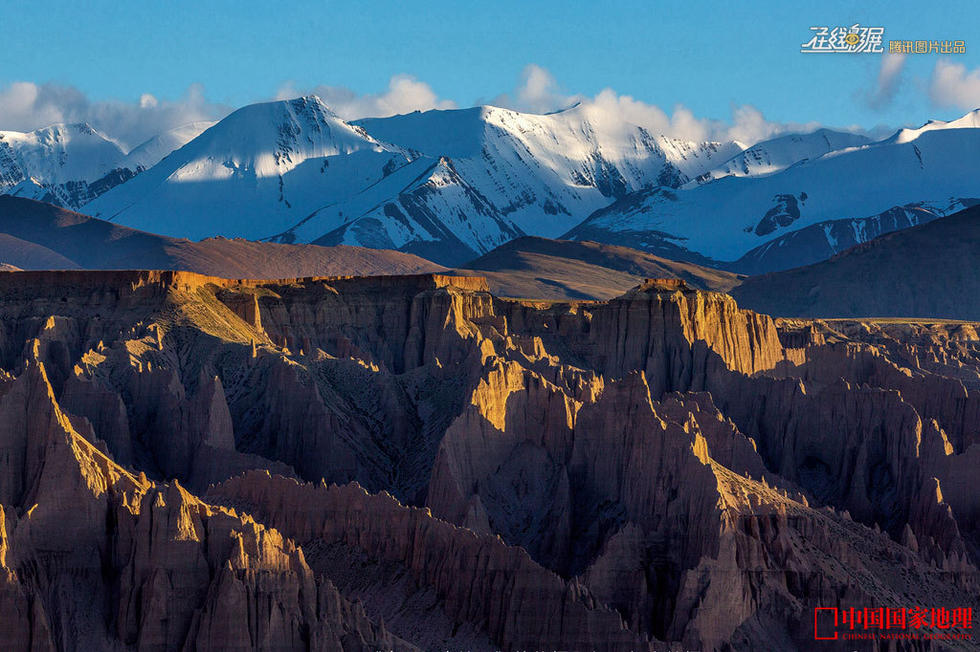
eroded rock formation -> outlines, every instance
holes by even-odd
[[[980,346],[975,325],[781,320],[739,309],[731,297],[652,280],[609,302],[566,304],[502,301],[478,278],[438,276],[235,281],[180,272],[0,273],[0,636],[8,649],[604,649],[812,649],[814,607],[979,607],[980,502],[971,482],[980,452]],[[896,649],[922,649],[922,643],[898,642]]]

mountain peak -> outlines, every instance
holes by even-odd
[[[950,122],[946,123],[946,127],[959,128],[967,128],[980,127],[980,108],[977,108]]]
[[[255,103],[244,106],[234,111],[219,123],[229,121],[233,123],[243,119],[252,120],[266,120],[283,112],[287,113],[294,117],[305,116],[307,119],[343,122],[341,118],[332,110],[315,94],[311,94],[292,98],[285,98]]]
[[[83,122],[56,123],[45,126],[26,133],[31,133],[39,136],[59,134],[75,135],[98,136],[106,140],[111,140],[87,122]]]
[[[81,134],[92,135],[99,132],[87,122],[84,121],[82,122],[71,123],[65,126],[70,129],[73,130]]]
[[[340,118],[320,97],[315,94],[308,94],[285,101],[295,108],[301,108],[317,110],[335,118]]]

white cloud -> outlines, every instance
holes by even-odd
[[[517,104],[532,112],[543,113],[563,108],[578,101],[578,97],[563,95],[555,78],[545,69],[535,64],[530,64],[523,69],[522,76],[522,81],[517,90]]]
[[[731,122],[698,117],[688,108],[678,103],[670,113],[658,106],[640,101],[629,95],[618,94],[612,89],[606,88],[593,97],[563,93],[557,80],[544,68],[532,63],[523,70],[520,82],[512,94],[502,94],[491,100],[490,104],[535,113],[545,113],[566,108],[578,103],[595,127],[610,132],[631,125],[640,126],[655,134],[662,134],[675,138],[693,141],[715,140],[719,141],[734,140],[749,144],[787,132],[811,131],[821,126],[817,123],[800,124],[790,123],[778,123],[767,120],[758,108],[748,105],[733,107]]]
[[[565,94],[556,80],[548,70],[536,64],[529,64],[522,70],[519,83],[512,93],[502,93],[492,98],[487,104],[524,112],[537,113],[547,113],[567,108],[571,106],[589,100],[585,95]]]
[[[980,69],[968,71],[963,63],[956,63],[948,59],[939,59],[932,72],[929,89],[930,98],[933,104],[942,107],[953,107],[963,110],[972,110],[980,107]]]
[[[523,69],[518,85],[509,93],[496,96],[491,104],[534,113],[546,113],[581,104],[594,128],[613,133],[635,124],[655,133],[690,141],[737,140],[748,145],[787,132],[812,131],[821,125],[814,123],[798,124],[769,121],[760,110],[750,105],[733,106],[729,121],[699,117],[682,104],[668,110],[607,88],[591,97],[567,92],[548,70],[532,63]],[[228,107],[208,101],[199,85],[191,85],[182,97],[171,102],[146,91],[135,102],[93,101],[77,89],[66,86],[17,81],[0,90],[0,129],[26,131],[60,122],[88,122],[129,149],[163,131],[195,121],[220,119],[232,110]],[[321,85],[305,91],[288,82],[279,88],[276,99],[291,98],[313,92],[344,119],[387,116],[421,110],[456,108],[456,103],[437,94],[430,85],[410,75],[394,75],[381,93],[359,94],[346,87]],[[967,73],[962,66],[941,61],[934,76],[933,96],[943,102],[980,104],[980,73]],[[902,59],[884,58],[876,94],[882,98],[889,97],[902,70]]]
[[[873,109],[882,109],[891,103],[895,96],[899,86],[907,55],[903,53],[886,53],[883,57],[874,89],[866,97],[867,104]]]
[[[59,123],[87,122],[106,135],[116,140],[127,150],[160,133],[195,121],[220,119],[230,112],[232,108],[208,101],[200,85],[191,85],[182,97],[174,101],[163,100],[151,93],[143,93],[136,102],[108,101],[93,101],[76,88],[54,84],[41,84],[19,81],[0,89],[0,130],[28,131]],[[377,94],[360,95],[344,87],[319,86],[309,91],[318,95],[344,119],[391,115],[419,110],[455,108],[455,103],[437,96],[430,86],[409,75],[397,75],[391,78],[385,91]],[[287,83],[278,91],[277,100],[306,94]]]
[[[39,101],[41,94],[41,87],[31,82],[14,82],[0,91],[0,115],[3,121],[0,128],[7,130],[26,131],[57,122],[63,121],[64,113],[58,102],[54,102],[49,99]]]
[[[125,148],[131,148],[159,133],[194,121],[219,119],[229,112],[230,108],[207,101],[200,86],[192,85],[179,100],[171,101],[161,100],[146,92],[136,102],[108,101],[92,101],[83,93],[74,87],[20,81],[0,89],[0,130],[28,131],[58,123],[86,122],[108,136],[117,140]]]
[[[287,99],[310,93],[319,96],[327,106],[344,119],[351,120],[368,117],[383,117],[420,110],[456,108],[456,104],[449,100],[439,98],[430,86],[410,75],[395,75],[389,81],[387,89],[381,93],[360,95],[345,87],[320,85],[307,92],[299,91],[291,82],[282,86],[277,93],[277,99]]]

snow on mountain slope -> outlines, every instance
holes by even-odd
[[[980,203],[980,199],[960,197],[939,201],[924,201],[890,208],[880,213],[862,218],[849,218],[823,221],[779,236],[749,251],[729,267],[738,273],[753,274],[783,270],[823,261],[851,247],[871,240],[881,235],[927,223]]]
[[[918,138],[923,134],[927,132],[937,130],[960,129],[967,129],[980,128],[980,109],[976,109],[955,120],[951,121],[930,120],[921,127],[914,129],[901,129],[886,141],[899,144],[910,142]]]
[[[971,171],[980,159],[980,109],[952,122],[934,121],[872,144],[864,136],[827,130],[781,136],[746,148],[738,143],[693,143],[669,138],[585,104],[542,116],[488,106],[411,114],[346,123],[314,96],[246,106],[217,123],[194,123],[156,136],[125,155],[114,141],[86,125],[59,125],[29,133],[0,132],[0,192],[52,202],[133,227],[193,239],[216,236],[398,248],[450,265],[472,258],[521,235],[589,239],[647,249],[662,255],[710,264],[722,261],[743,271],[762,271],[819,260],[857,242],[948,214],[948,207],[969,205],[980,193]]]
[[[527,114],[490,106],[458,110],[437,110],[383,118],[361,120],[356,123],[381,141],[395,143],[428,156],[449,159],[456,173],[487,201],[489,209],[527,233],[553,237],[569,229],[593,211],[634,190],[655,185],[675,187],[703,173],[742,150],[736,143],[691,143],[653,134],[642,127],[607,118],[591,107],[579,105],[566,110],[545,115]]]
[[[730,158],[742,148],[735,143],[690,143],[652,135],[641,127],[605,118],[582,106],[550,115],[530,115],[493,107],[419,113],[347,124],[313,97],[248,106],[233,113],[139,176],[86,206],[87,213],[134,227],[191,238],[219,235],[297,242],[339,243],[401,249],[431,256],[442,264],[470,259],[524,233],[555,235],[569,229],[593,211],[636,189],[658,184],[676,186]]]
[[[84,123],[55,125],[27,133],[0,131],[0,193],[35,199],[70,208],[77,209],[116,186],[132,178],[197,136],[213,123],[195,122],[163,133],[147,141],[126,154],[114,140]]]
[[[393,172],[382,181],[350,198],[321,209],[277,240],[308,242],[327,246],[343,244],[402,250],[435,260],[443,264],[457,264],[524,234],[516,225],[501,216],[484,196],[459,175],[450,159],[421,157]]]
[[[811,133],[801,134],[789,134],[755,144],[717,167],[687,183],[685,187],[700,185],[725,176],[749,176],[775,173],[806,160],[813,160],[828,153],[851,147],[856,147],[872,143],[871,139],[864,135],[820,129]]]
[[[239,109],[139,176],[92,202],[85,210],[94,216],[168,235],[197,239],[215,235],[238,236],[257,240],[279,234],[326,204],[341,201],[382,180],[387,174],[411,161],[411,155],[397,148],[380,144],[361,129],[342,121],[315,96],[257,104]]]
[[[81,206],[101,188],[118,183],[117,177],[128,175],[117,173],[126,155],[119,145],[86,123],[55,125],[27,133],[0,130],[0,193],[20,195],[68,206]]]
[[[115,166],[123,158],[124,153],[120,146],[85,123],[55,125],[27,133],[6,131],[0,133],[1,146],[10,153],[29,175],[37,180],[55,184],[78,180],[95,181]]]
[[[179,149],[216,123],[209,121],[196,121],[175,128],[154,136],[131,150],[126,156],[124,163],[125,167],[134,171],[141,172],[155,165],[171,153]]]
[[[974,171],[980,163],[980,128],[953,127],[921,130],[913,139],[890,138],[876,143],[835,151],[769,175],[741,177],[728,176],[703,185],[676,190],[659,189],[636,192],[595,213],[565,236],[571,239],[588,239],[643,248],[660,253],[669,252],[698,260],[704,257],[720,261],[733,261],[770,240],[823,221],[876,216],[893,208],[926,201],[951,204],[980,195],[980,184]]]

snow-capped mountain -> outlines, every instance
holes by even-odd
[[[687,183],[685,187],[703,184],[727,176],[754,176],[778,172],[801,162],[818,158],[826,154],[852,147],[857,147],[871,143],[871,139],[863,135],[826,129],[819,129],[810,133],[800,134],[788,134],[758,143],[739,153],[715,168]]]
[[[789,232],[751,250],[727,267],[740,273],[753,274],[792,268],[825,260],[855,245],[869,241],[881,235],[920,225],[976,205],[977,198],[949,198],[944,201],[924,201],[890,208],[878,214],[860,218],[848,218],[823,221]]]
[[[197,239],[217,235],[262,239],[283,232],[325,204],[341,201],[378,182],[394,170],[407,164],[413,157],[398,148],[383,145],[358,128],[341,120],[314,96],[293,100],[262,103],[240,108],[142,174],[85,206],[88,214],[163,234]]]
[[[676,187],[703,173],[742,150],[738,143],[692,143],[654,134],[643,127],[608,118],[592,106],[577,105],[563,111],[542,115],[530,114],[489,106],[458,110],[431,111],[357,122],[381,141],[396,143],[434,158],[444,157],[467,183],[481,194],[502,218],[509,219],[524,232],[553,238],[572,227],[589,213],[634,190],[657,185]]]
[[[903,130],[880,142],[848,147],[808,159],[771,174],[723,177],[702,185],[693,185],[677,190],[658,188],[636,192],[597,212],[565,235],[569,238],[628,245],[697,261],[737,261],[753,250],[753,271],[759,271],[759,248],[776,239],[775,247],[791,247],[778,257],[781,265],[811,263],[815,258],[813,236],[822,234],[821,246],[832,252],[892,229],[917,224],[925,215],[940,216],[973,203],[973,198],[980,197],[980,184],[974,171],[980,163],[980,129],[970,126],[979,120],[976,112],[950,123],[931,123],[918,130]],[[783,236],[819,224],[819,229],[810,229],[806,238],[787,238]],[[853,237],[841,237],[849,228]],[[895,210],[910,210],[899,217]]]
[[[80,206],[93,196],[99,187],[117,183],[115,171],[126,155],[118,144],[85,123],[55,125],[27,133],[8,131],[0,132],[0,192],[25,196],[67,206]]]
[[[218,235],[325,244],[353,244],[413,251],[446,263],[461,262],[526,233],[555,236],[574,226],[591,212],[636,189],[656,185],[677,186],[723,162],[742,149],[736,143],[690,143],[652,135],[641,127],[601,119],[584,106],[549,115],[524,114],[494,107],[419,113],[347,124],[315,97],[251,105],[235,112],[143,174],[86,206],[87,213],[135,227],[192,238]]]
[[[130,179],[143,170],[151,167],[172,151],[198,135],[210,123],[195,123],[156,136],[127,154],[114,140],[85,123],[55,125],[29,132],[0,131],[0,193],[40,200],[70,208],[77,209],[114,187]]]
[[[892,136],[885,141],[887,142],[902,143],[910,142],[916,139],[928,131],[958,129],[971,129],[980,128],[980,109],[976,109],[955,120],[950,121],[930,120],[921,127],[914,129],[905,128],[898,131]]]
[[[543,116],[487,106],[345,122],[314,96],[245,106],[217,123],[194,123],[157,136],[125,154],[115,142],[86,125],[61,125],[27,134],[0,131],[0,191],[80,208],[91,215],[162,234],[197,239],[217,235],[288,242],[358,245],[409,251],[444,264],[459,264],[522,235],[587,239],[650,250],[662,255],[757,273],[812,262],[881,234],[928,221],[974,203],[980,192],[971,169],[980,161],[980,110],[950,122],[931,122],[875,143],[860,135],[826,130],[781,136],[746,147],[738,142],[698,143],[670,139],[584,104]]]
[[[366,192],[324,207],[283,235],[281,239],[404,249],[446,263],[462,262],[526,233],[553,237],[581,221],[587,214],[632,190],[653,185],[677,186],[741,149],[733,143],[690,143],[652,135],[642,127],[603,121],[582,106],[546,115],[525,114],[496,107],[485,106],[462,110],[432,111],[355,122],[380,141],[397,144],[418,156],[412,166]]]

